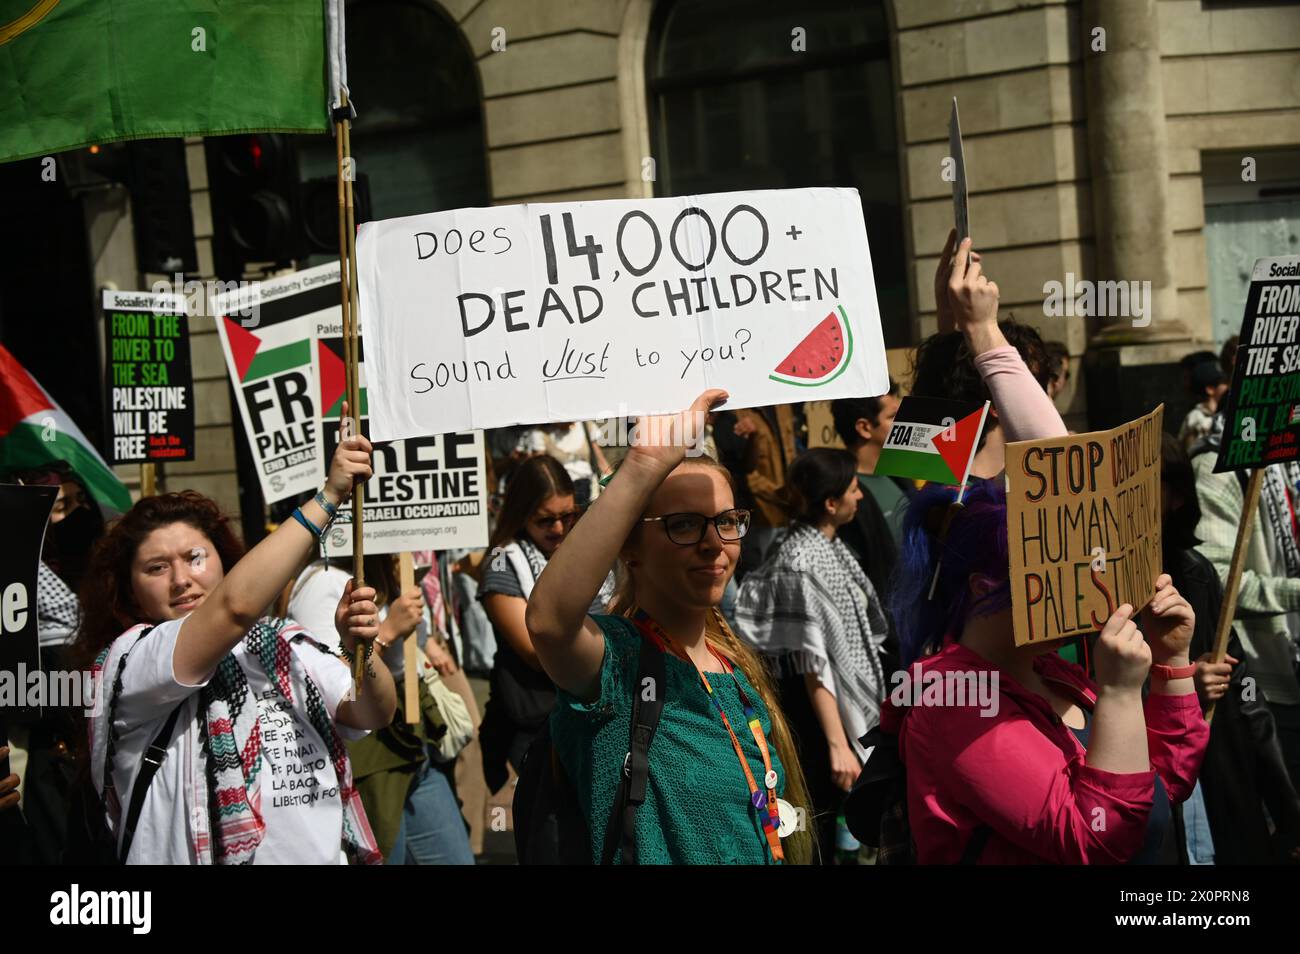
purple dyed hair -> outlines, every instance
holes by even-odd
[[[953,517],[943,540],[938,539],[944,516],[956,497],[956,488],[932,484],[923,489],[912,502],[904,521],[904,537],[897,564],[890,603],[904,665],[940,648],[948,637],[957,638],[970,615],[990,615],[1011,606],[1006,495],[1001,481],[973,478],[961,507]],[[969,576],[978,573],[997,581],[999,585],[977,601],[969,589]],[[938,579],[933,598],[927,598],[938,560]]]

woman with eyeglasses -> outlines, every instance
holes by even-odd
[[[600,858],[629,744],[633,702],[662,692],[663,707],[648,753],[649,769],[645,798],[636,811],[630,838],[636,858],[623,849],[616,856],[621,863],[767,864],[807,861],[811,843],[803,818],[808,808],[799,761],[771,682],[754,650],[737,638],[717,608],[736,566],[751,515],[737,508],[730,474],[712,458],[684,454],[699,438],[707,412],[727,396],[717,389],[704,392],[687,412],[651,420],[640,432],[658,437],[658,444],[634,444],[609,484],[553,556],[528,605],[526,620],[539,660],[560,691],[550,725],[553,746],[589,825],[593,861]],[[590,615],[590,605],[613,561],[619,562],[620,583],[608,615]],[[664,654],[664,686],[645,685],[637,678],[642,646]]]
[[[823,863],[830,863],[834,851],[838,810],[858,776],[867,753],[859,740],[878,723],[886,676],[881,654],[889,629],[880,598],[852,552],[837,536],[837,529],[854,520],[863,493],[858,482],[856,457],[844,450],[816,447],[797,457],[788,470],[786,489],[793,517],[788,534],[762,566],[744,579],[737,602],[737,629],[776,665],[783,701],[800,743],[800,754],[808,774],[816,822],[815,829]]]
[[[541,665],[525,624],[525,611],[536,581],[579,517],[573,481],[560,462],[547,454],[528,457],[514,469],[480,573],[478,596],[493,627],[498,647],[490,679],[490,695],[480,730],[485,779],[494,793],[508,780],[507,762],[517,770],[530,743],[543,725],[555,702],[555,689]],[[610,561],[599,593],[594,593],[587,603],[592,612],[603,612],[615,586]]]

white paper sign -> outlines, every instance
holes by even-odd
[[[384,440],[508,425],[652,414],[682,410],[706,387],[726,387],[732,408],[883,394],[888,388],[888,374],[866,231],[857,190],[823,188],[711,194],[700,196],[465,209],[362,224],[358,241],[360,326],[367,339],[373,437]]]
[[[416,550],[486,547],[488,540],[487,509],[483,436],[481,430],[427,436],[374,445],[372,457],[373,475],[365,484],[363,542],[365,553],[392,553]],[[319,326],[312,353],[313,391],[321,412],[317,441],[317,458],[329,462],[339,442],[340,414],[346,386],[341,318],[336,324]],[[352,554],[352,509],[350,499],[343,504],[320,545],[326,558]],[[368,403],[364,338],[358,375],[363,413]],[[369,437],[368,416],[361,417],[361,431]]]
[[[269,503],[320,488],[326,468],[317,456],[317,422],[319,415],[311,383],[311,348],[320,323],[341,323],[339,264],[335,262],[261,282],[213,299],[221,342],[265,500]]]

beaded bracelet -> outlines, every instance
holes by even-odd
[[[371,676],[376,676],[371,660],[372,652],[370,643],[367,641],[366,646],[365,664],[367,673]],[[347,662],[350,667],[355,663],[356,652],[350,652],[340,643],[338,653]]]

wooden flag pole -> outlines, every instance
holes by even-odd
[[[1246,489],[1244,505],[1239,525],[1229,572],[1225,585],[1212,659],[1213,663],[1222,663],[1225,657],[1238,597],[1246,552],[1248,548],[1264,474],[1264,467],[1259,467],[1253,471]],[[1215,706],[1212,702],[1204,715],[1207,725],[1212,721]]]
[[[349,392],[352,397],[351,410],[356,432],[360,434],[360,420],[363,410],[359,381],[359,314],[355,240],[356,236],[352,166],[350,147],[350,122],[344,121],[342,125],[343,155],[347,173],[340,167],[345,193],[347,258],[346,265],[348,273],[347,292],[350,302],[350,321],[346,336],[350,342],[350,360],[347,366]],[[364,567],[363,520],[364,486],[358,483],[353,486],[352,520],[354,575],[357,586],[364,586]],[[359,663],[353,675],[359,681],[362,671]],[[343,96],[343,106],[348,107],[346,92]]]
[[[355,291],[350,283],[356,272],[350,260],[355,253],[355,237],[353,223],[351,176],[347,173],[351,158],[348,119],[338,119],[336,123],[337,183],[339,214],[341,310],[346,376],[345,392],[347,396],[352,433],[358,433],[361,408],[357,386],[358,376],[357,370],[358,360],[355,320]],[[364,586],[364,551],[362,539],[362,510],[363,498],[361,485],[356,484],[352,492],[353,575],[357,589]],[[368,647],[359,647],[353,662],[354,695],[360,696]],[[346,90],[340,90],[341,104],[345,111],[349,105]]]
[[[414,725],[421,721],[418,688],[418,646],[415,630],[404,638],[403,650],[404,654],[404,704],[406,723]],[[409,552],[401,552],[399,559],[399,591],[403,595],[415,586],[413,555]]]
[[[150,462],[140,464],[140,490],[142,498],[156,496],[156,469],[154,464]]]

